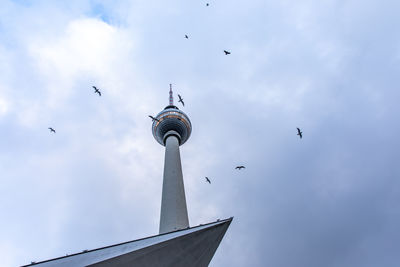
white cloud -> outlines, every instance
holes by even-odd
[[[71,92],[73,87],[80,78],[90,77],[101,80],[114,78],[118,75],[117,71],[128,62],[124,60],[126,55],[130,54],[133,44],[132,40],[123,29],[117,28],[97,19],[88,18],[72,20],[57,38],[53,39],[41,38],[32,41],[29,49],[31,54],[35,61],[43,80],[47,83],[48,90],[51,95],[52,105],[56,105],[59,99],[68,96]]]
[[[3,98],[0,95],[0,118],[5,115],[8,111],[9,109],[9,105],[8,101],[7,101]]]

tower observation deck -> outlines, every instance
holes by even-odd
[[[192,128],[190,120],[186,114],[173,104],[173,94],[172,89],[170,86],[169,105],[155,117],[152,126],[152,133],[157,142],[165,147],[165,155],[163,181],[162,194],[160,221],[160,226],[159,230],[160,234],[188,228],[189,224],[183,178],[180,155],[179,146],[183,144],[189,139]]]

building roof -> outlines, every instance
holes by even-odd
[[[94,266],[98,267],[113,266],[118,266],[122,267],[129,266],[172,266],[176,267],[185,266],[207,266],[211,260],[233,218],[231,218],[172,232],[126,242],[91,250],[86,250],[82,252],[70,255],[30,264],[24,266],[46,267],[51,266],[63,267],[78,266]]]

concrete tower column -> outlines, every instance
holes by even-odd
[[[179,147],[179,134],[173,131],[171,131],[166,134],[165,143],[165,156],[164,169],[162,193],[162,197],[160,221],[160,228],[159,230],[160,234],[182,229],[189,227],[188,214],[187,210],[184,186]]]

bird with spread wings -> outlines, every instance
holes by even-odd
[[[100,96],[101,96],[101,92],[100,91],[96,86],[92,86],[94,89],[95,90],[94,93],[96,93]]]
[[[159,122],[160,121],[156,118],[150,115],[147,115],[152,119],[153,123],[155,121]]]
[[[184,102],[182,97],[178,94],[179,101],[177,102],[181,102],[184,107]]]
[[[297,129],[298,133],[296,134],[299,135],[300,139],[302,138],[302,132],[298,127]]]

